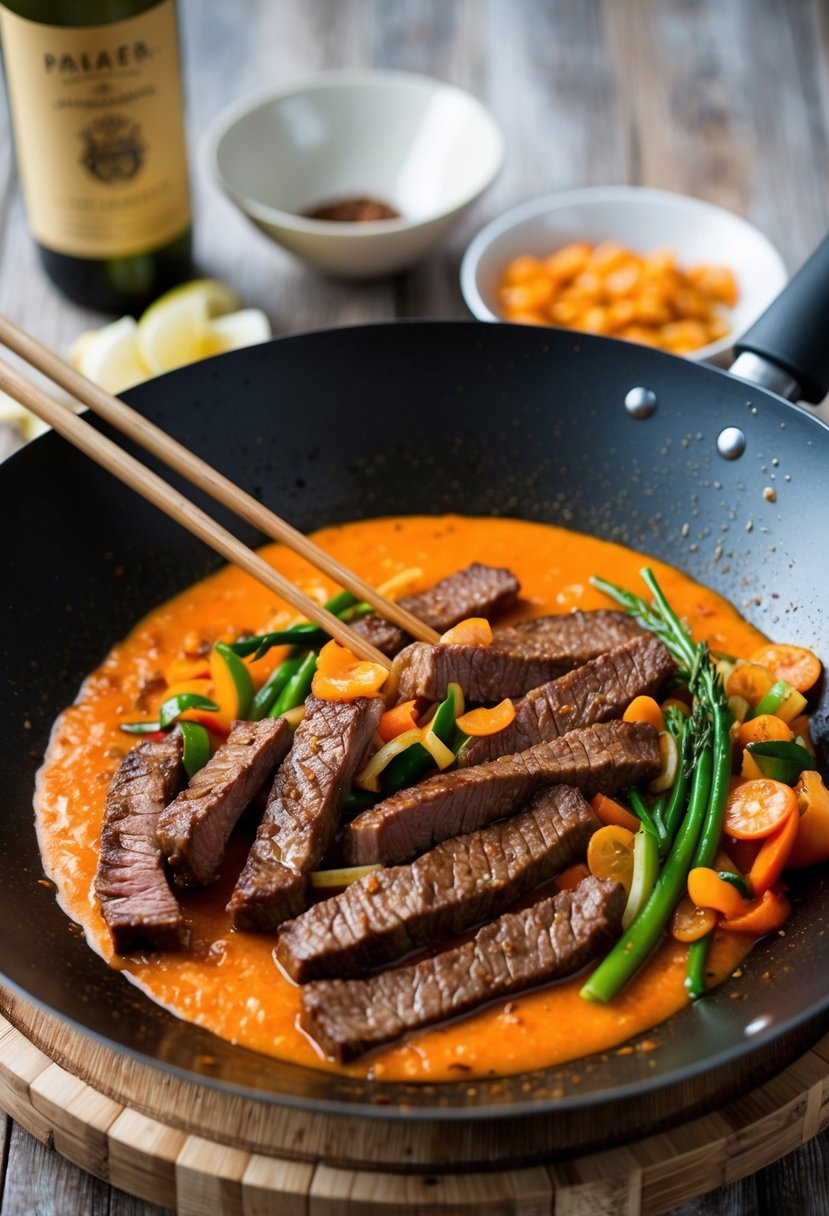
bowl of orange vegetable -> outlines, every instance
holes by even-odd
[[[480,320],[556,326],[634,341],[699,360],[721,357],[761,314],[788,279],[781,255],[763,234],[739,216],[699,199],[660,190],[619,186],[568,191],[524,204],[492,221],[471,241],[461,265],[461,289],[470,311]]]

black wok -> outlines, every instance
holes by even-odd
[[[327,331],[286,338],[174,372],[126,394],[132,404],[302,529],[386,513],[503,514],[548,521],[617,541],[672,562],[734,601],[751,621],[771,636],[812,646],[829,659],[824,605],[829,599],[829,567],[819,510],[829,465],[829,428],[783,398],[725,373],[628,344],[565,332],[463,322],[412,322]],[[214,1059],[207,1083],[314,1110],[369,1116],[549,1120],[560,1147],[606,1139],[673,1116],[688,1103],[710,1102],[774,1069],[826,1024],[829,1007],[829,879],[807,872],[796,884],[797,913],[788,936],[761,942],[746,965],[737,1002],[722,989],[660,1027],[656,1065],[643,1053],[589,1062],[577,1087],[569,1084],[570,1069],[508,1080],[499,1094],[458,1085],[369,1087],[235,1049],[154,1006],[86,947],[44,886],[31,815],[35,774],[54,718],[73,698],[83,677],[146,610],[216,567],[218,558],[52,433],[21,452],[0,468],[2,539],[0,764],[4,779],[0,841],[0,971],[8,983],[88,1032],[153,1064],[201,1077],[205,1052]],[[829,383],[829,344],[820,328],[829,298],[829,246],[824,246],[743,345],[777,360],[769,375],[798,380],[806,396],[817,400]],[[746,449],[737,460],[719,454],[718,439],[726,427],[740,428]],[[826,693],[814,720],[824,767],[829,750]],[[655,408],[647,418],[628,412],[642,397]]]

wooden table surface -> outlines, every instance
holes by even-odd
[[[459,257],[473,233],[493,216],[524,200],[571,187],[620,183],[645,184],[694,194],[748,217],[775,243],[793,270],[829,228],[829,7],[820,0],[472,0],[249,0],[182,0],[181,10],[199,271],[232,282],[247,303],[265,308],[277,333],[396,317],[466,315],[458,286]],[[382,282],[359,286],[328,283],[274,247],[247,225],[207,178],[201,144],[209,120],[233,98],[327,68],[372,66],[428,73],[470,89],[490,106],[506,130],[508,156],[500,179],[440,250],[411,272]],[[82,1173],[0,1114],[0,1216],[150,1215],[161,1211]],[[65,301],[44,278],[27,235],[4,109],[0,113],[0,311],[64,352],[78,331],[105,319]],[[829,1132],[778,1164],[681,1209],[682,1214],[829,1213]]]

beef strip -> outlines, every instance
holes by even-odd
[[[400,958],[417,947],[455,935],[505,911],[523,894],[551,878],[584,852],[589,839],[600,823],[578,790],[563,785],[540,790],[522,813],[482,830],[444,842],[409,865],[380,870],[356,881],[335,897],[315,905],[280,930],[277,953],[279,962],[294,980],[302,982],[324,976],[349,976]]]
[[[510,653],[521,654],[526,658],[559,658],[562,672],[582,664],[622,643],[646,632],[629,614],[615,610],[596,610],[587,612],[578,611],[523,620],[512,626],[497,628],[494,632],[492,646]]]
[[[540,743],[525,751],[470,768],[439,773],[410,788],[394,794],[358,816],[344,828],[343,849],[348,864],[402,863],[428,850],[439,841],[478,829],[511,813],[542,786],[554,784],[574,785],[587,795],[601,791],[611,793],[651,778],[660,770],[660,755],[657,732],[650,724],[615,721],[577,729],[557,739]]]
[[[467,1012],[486,1001],[502,998],[574,973],[609,945],[619,932],[626,896],[621,884],[589,876],[574,891],[564,891],[517,912],[508,913],[480,929],[469,942],[422,961],[363,979],[319,980],[302,989],[300,1024],[327,1054],[342,1063],[410,1032]]]
[[[184,888],[207,885],[217,878],[230,834],[242,814],[289,749],[292,730],[282,718],[256,722],[234,721],[228,738],[161,815],[158,824],[159,843],[173,871],[176,884]]]
[[[662,642],[651,633],[630,640],[562,676],[530,691],[516,706],[516,716],[511,724],[495,734],[470,740],[461,751],[458,760],[459,767],[467,767],[527,749],[542,741],[558,737],[573,729],[620,717],[635,696],[654,694],[675,670],[675,664]]]
[[[461,687],[466,697],[473,702],[495,702],[507,697],[518,697],[569,669],[571,662],[563,666],[558,658],[528,657],[521,653],[494,649],[488,646],[447,643],[413,642],[395,658],[390,679],[400,701],[420,697],[441,701],[446,695],[449,684],[456,681]]]
[[[306,909],[309,895],[308,873],[318,866],[333,840],[343,799],[361,763],[385,708],[381,698],[359,698],[351,702],[324,701],[312,696],[307,699],[305,717],[297,729],[291,749],[277,775],[262,822],[228,905],[236,929],[269,931]]]
[[[134,948],[147,945],[160,949],[186,947],[189,941],[189,931],[180,908],[168,884],[156,835],[158,817],[180,788],[185,776],[182,760],[182,740],[180,734],[172,734],[157,740],[145,740],[126,754],[113,777],[106,798],[100,857],[94,884],[97,896],[116,951],[122,954]]]
[[[415,595],[401,598],[400,605],[436,631],[443,632],[467,617],[474,616],[490,618],[513,604],[521,587],[516,578],[508,569],[491,567],[476,562],[439,582],[431,588]],[[411,640],[400,628],[374,615],[370,615],[351,623],[353,628],[389,657],[393,657]]]

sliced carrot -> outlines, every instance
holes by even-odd
[[[377,732],[385,744],[387,742],[406,731],[416,728],[417,724],[416,717],[417,699],[411,699],[389,709],[381,717]]]
[[[695,867],[690,872],[688,878],[688,894],[692,902],[698,907],[713,909],[723,915],[732,917],[740,915],[747,907],[747,902],[733,884],[721,878],[715,870],[707,867]]]
[[[775,715],[771,714],[762,714],[741,724],[737,733],[737,742],[742,748],[753,742],[765,742],[773,740],[788,741],[792,739],[792,732],[788,725]]]
[[[762,896],[748,905],[746,911],[740,915],[720,921],[719,928],[724,930],[745,933],[755,936],[762,936],[781,928],[791,916],[791,904],[785,893],[778,887],[772,887],[764,892]]]
[[[464,620],[442,634],[440,639],[441,643],[481,646],[488,646],[492,641],[492,630],[488,620],[482,617],[472,618]]]
[[[662,710],[654,698],[646,695],[641,695],[634,698],[623,713],[623,720],[627,722],[643,722],[651,724],[659,733],[665,730],[665,723]]]
[[[618,802],[604,794],[600,793],[590,799],[590,804],[600,822],[606,825],[613,824],[621,826],[634,833],[641,829],[641,823],[635,815]]]
[[[511,724],[515,718],[515,708],[511,699],[507,698],[492,708],[478,708],[463,715],[457,719],[457,725],[464,733],[473,737],[482,737],[495,734]]]
[[[789,644],[768,644],[755,651],[751,657],[751,661],[767,667],[777,679],[782,679],[802,693],[809,691],[819,679],[822,669],[821,661],[813,652],[805,648]]]
[[[725,688],[728,696],[740,696],[747,700],[751,706],[756,706],[774,684],[775,678],[772,672],[767,668],[759,664],[751,662],[747,663],[738,662],[727,679]]]
[[[716,911],[711,908],[697,906],[688,895],[684,895],[674,911],[671,922],[671,934],[677,940],[684,943],[689,943],[704,937],[715,928],[719,918]]]
[[[209,658],[206,654],[204,657],[193,658],[187,657],[180,657],[173,659],[166,669],[164,675],[169,686],[193,679],[208,678],[210,674]]]
[[[586,865],[582,863],[577,863],[560,873],[554,880],[554,885],[559,891],[575,889],[590,873]]]
[[[787,863],[789,868],[800,868],[829,860],[829,791],[817,771],[803,772],[794,788],[800,814],[797,835]]]
[[[633,861],[634,833],[619,825],[611,824],[598,829],[590,839],[587,852],[587,863],[590,873],[596,877],[613,879],[621,883],[629,894],[633,876]]]
[[[379,664],[359,659],[348,650],[332,639],[321,648],[312,684],[312,691],[319,699],[337,701],[352,701],[359,697],[379,695],[380,690],[388,675],[386,669]]]
[[[760,896],[778,881],[787,863],[797,836],[800,819],[799,808],[796,806],[778,829],[764,840],[748,874],[748,880],[754,896]]]
[[[741,839],[756,839],[765,837],[774,832],[797,806],[797,800],[792,788],[780,782],[765,778],[747,781],[732,790],[726,802],[724,829],[728,835]]]

